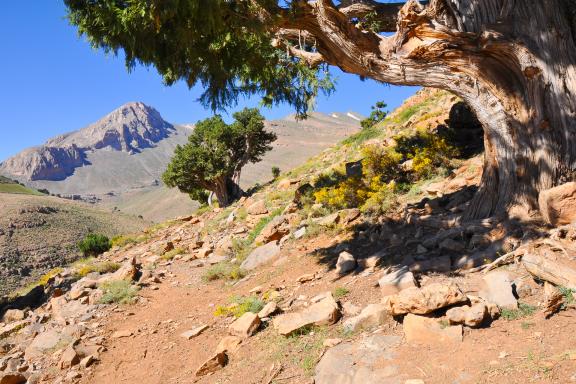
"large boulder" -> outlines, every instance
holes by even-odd
[[[483,279],[484,286],[479,293],[479,296],[486,301],[498,305],[498,307],[508,309],[517,309],[518,305],[516,297],[514,296],[512,284],[513,284],[513,280],[507,272],[501,271],[495,271],[487,274]]]
[[[406,339],[407,342],[412,343],[434,345],[448,343],[458,343],[462,341],[462,325],[450,326],[446,326],[438,321],[437,319],[412,314],[408,314],[403,321],[403,327]]]
[[[261,323],[260,317],[256,314],[251,312],[246,312],[239,318],[232,323],[229,327],[229,331],[230,335],[239,337],[245,339],[249,337],[254,334],[259,327]]]
[[[258,267],[274,260],[280,253],[280,247],[276,241],[272,241],[253,250],[248,256],[242,263],[240,267],[245,270],[252,270]]]
[[[341,275],[348,273],[356,269],[357,262],[354,256],[350,252],[344,251],[339,254],[336,265],[336,272]]]
[[[545,190],[540,192],[538,200],[541,214],[546,222],[555,226],[560,225],[569,224],[576,220],[576,182],[569,182],[553,188]]]
[[[263,215],[268,213],[268,209],[267,208],[264,200],[260,200],[256,202],[247,207],[247,213],[251,215]]]
[[[363,329],[367,329],[378,326],[384,323],[387,318],[389,318],[389,314],[387,306],[383,304],[369,304],[362,310],[360,314],[345,321],[343,325],[344,330],[348,332],[355,332]]]
[[[446,307],[456,304],[467,302],[468,299],[456,284],[445,284],[435,283],[421,288],[411,288],[405,289],[396,295],[386,297],[385,299],[392,315],[401,315],[410,313],[417,314],[427,314]]]
[[[283,314],[275,318],[273,322],[274,328],[282,335],[287,336],[300,329],[313,325],[321,326],[324,325],[331,325],[337,322],[340,317],[340,313],[337,302],[336,302],[331,294],[327,293],[322,300],[306,308],[299,312]]]
[[[416,287],[416,285],[413,273],[409,271],[407,267],[403,267],[399,269],[386,274],[379,279],[378,283],[381,289],[382,294],[385,296],[396,294],[404,289]]]
[[[314,384],[360,384],[377,383],[398,384],[403,383],[398,364],[393,361],[395,356],[394,349],[401,341],[401,337],[377,334],[364,337],[351,343],[340,343],[326,352],[315,368]]]

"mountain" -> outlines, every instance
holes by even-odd
[[[175,215],[187,214],[197,208],[197,204],[175,189],[169,190],[161,184],[161,176],[172,156],[176,145],[185,144],[194,124],[176,125],[166,122],[157,110],[140,102],[133,102],[122,106],[96,122],[82,129],[52,138],[40,146],[27,149],[0,164],[0,174],[20,181],[34,188],[47,190],[51,193],[98,203],[110,209],[143,216],[147,219],[159,221]],[[271,167],[277,166],[285,170],[293,167],[358,130],[362,116],[352,113],[334,113],[330,115],[312,112],[307,120],[298,120],[292,115],[282,119],[266,122],[267,128],[277,133],[278,139],[274,144],[274,149],[265,156],[262,162],[245,167],[241,183],[245,188],[269,180]]]

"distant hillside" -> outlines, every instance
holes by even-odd
[[[135,217],[117,213],[105,212],[83,204],[53,197],[16,193],[1,193],[0,198],[0,295],[37,278],[50,269],[68,264],[79,257],[76,245],[88,232],[102,233],[111,236],[140,230],[146,227],[149,223]]]
[[[41,196],[45,195],[40,192],[36,190],[32,189],[20,184],[17,182],[6,177],[0,176],[0,193],[22,194],[37,195]]]
[[[84,198],[91,201],[97,201],[104,207],[142,216],[149,220],[160,221],[175,215],[189,213],[196,209],[198,204],[176,190],[168,190],[161,183],[161,176],[172,156],[177,145],[186,143],[194,125],[173,125],[163,120],[159,112],[143,103],[129,103],[119,108],[86,128],[50,139],[44,145],[25,150],[0,164],[0,173],[19,180],[34,188],[47,189],[50,193]],[[268,181],[271,176],[271,166],[277,166],[286,171],[359,130],[362,117],[353,113],[336,113],[329,115],[313,112],[307,120],[297,122],[293,115],[280,120],[266,122],[269,129],[277,133],[278,139],[272,151],[266,155],[261,163],[247,166],[243,172],[241,183],[245,187]]]

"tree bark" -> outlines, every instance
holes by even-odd
[[[223,176],[215,180],[213,184],[210,189],[213,192],[217,199],[220,207],[226,207],[238,199],[244,194],[238,183],[239,177],[239,172],[238,175],[234,175],[233,177]]]
[[[409,0],[404,4],[384,6],[376,1],[347,1],[336,7],[331,0],[318,0],[311,3],[302,1],[296,17],[280,17],[276,36],[289,36],[291,31],[305,31],[315,38],[314,63],[322,61],[340,67],[343,71],[398,85],[418,85],[449,90],[464,99],[471,107],[484,127],[485,155],[482,182],[466,214],[469,219],[509,213],[518,209],[531,214],[536,213],[538,192],[572,179],[576,161],[576,42],[574,7],[571,0],[433,0],[424,5],[415,0]],[[382,22],[380,31],[359,30],[354,22],[371,11]],[[377,33],[389,29],[391,13],[398,11],[395,35],[387,37]],[[292,54],[298,55],[298,50],[291,50]]]

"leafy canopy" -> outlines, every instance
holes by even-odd
[[[246,164],[258,162],[266,152],[273,148],[269,145],[276,140],[276,135],[264,129],[264,119],[257,109],[245,109],[232,115],[235,120],[232,124],[226,124],[222,117],[218,115],[198,122],[185,145],[176,147],[174,156],[163,176],[164,183],[170,187],[178,187],[182,192],[189,193],[193,199],[197,199],[206,190],[214,191],[219,183],[224,183],[235,176],[239,175],[240,171]]]
[[[262,17],[262,9],[277,6],[278,1],[266,0],[243,1],[233,0],[65,0],[71,24],[76,25],[80,34],[86,36],[94,48],[115,54],[124,51],[127,66],[130,70],[138,63],[156,68],[168,86],[182,79],[190,88],[199,82],[205,90],[200,99],[203,105],[219,110],[234,106],[239,96],[261,95],[264,106],[269,106],[284,102],[293,105],[299,115],[305,115],[319,92],[330,93],[333,89],[333,84],[326,66],[311,68],[273,45],[273,19]]]
[[[361,121],[361,125],[363,129],[367,129],[372,127],[386,118],[387,114],[385,110],[387,106],[386,102],[380,101],[375,104],[375,105],[371,107],[372,111],[369,117]]]

